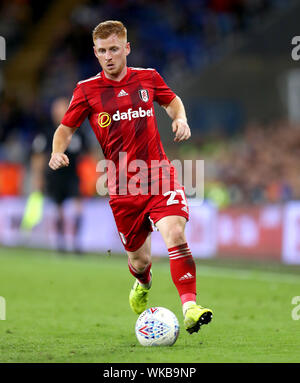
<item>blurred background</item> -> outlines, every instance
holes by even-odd
[[[106,0],[51,0],[44,2],[33,0],[1,0],[0,5],[0,35],[6,40],[6,61],[0,61],[0,243],[4,246],[20,246],[56,248],[60,251],[74,251],[78,252],[111,250],[122,253],[122,248],[106,198],[96,194],[96,183],[99,176],[95,164],[104,156],[87,122],[80,128],[80,136],[73,141],[73,175],[63,175],[57,185],[73,185],[72,190],[49,191],[47,164],[51,150],[50,142],[64,107],[78,81],[92,76],[101,70],[93,54],[91,32],[99,22],[109,19],[121,20],[127,28],[132,51],[128,59],[129,66],[157,68],[170,87],[184,100],[192,135],[188,143],[174,144],[168,117],[158,107],[157,112],[160,134],[169,159],[204,160],[205,178],[205,203],[200,207],[191,207],[191,223],[186,231],[195,257],[229,257],[265,259],[294,264],[300,263],[300,178],[299,167],[300,141],[300,77],[299,62],[292,59],[292,39],[300,33],[297,29],[300,1],[290,0]],[[161,240],[154,232],[153,253],[161,256]],[[103,216],[107,222],[103,228]]]

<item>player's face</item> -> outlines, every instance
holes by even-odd
[[[107,76],[112,78],[116,78],[125,70],[126,64],[126,60],[127,56],[130,52],[130,44],[125,40],[120,38],[115,34],[110,36],[106,39],[101,39],[99,38],[94,41],[94,52],[103,70]]]

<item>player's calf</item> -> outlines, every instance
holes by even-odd
[[[128,257],[128,265],[130,273],[136,278],[142,287],[150,289],[151,277],[151,268],[152,264],[151,262],[141,271],[136,270],[132,265],[130,260]]]
[[[149,291],[151,287],[152,282],[151,263],[146,266],[144,270],[139,271],[134,268],[131,263],[130,258],[128,258],[128,266],[130,272],[136,279],[132,288],[130,292],[129,299],[129,303],[132,310],[137,314],[142,313],[147,307]]]
[[[172,279],[178,291],[183,306],[184,322],[185,329],[190,333],[198,332],[201,326],[210,322],[212,318],[212,311],[196,304],[196,266],[190,250],[186,242],[182,244],[168,249],[170,261],[170,267]]]

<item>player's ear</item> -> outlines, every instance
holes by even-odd
[[[131,50],[130,42],[127,42],[126,45],[126,56],[130,54]]]
[[[94,44],[93,48],[95,56],[98,58],[97,53],[96,47]]]

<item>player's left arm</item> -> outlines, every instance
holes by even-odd
[[[180,98],[177,96],[167,105],[162,105],[171,119],[173,120],[172,125],[172,129],[175,134],[174,142],[178,142],[183,141],[189,139],[191,136],[191,132],[188,124],[184,105]]]

